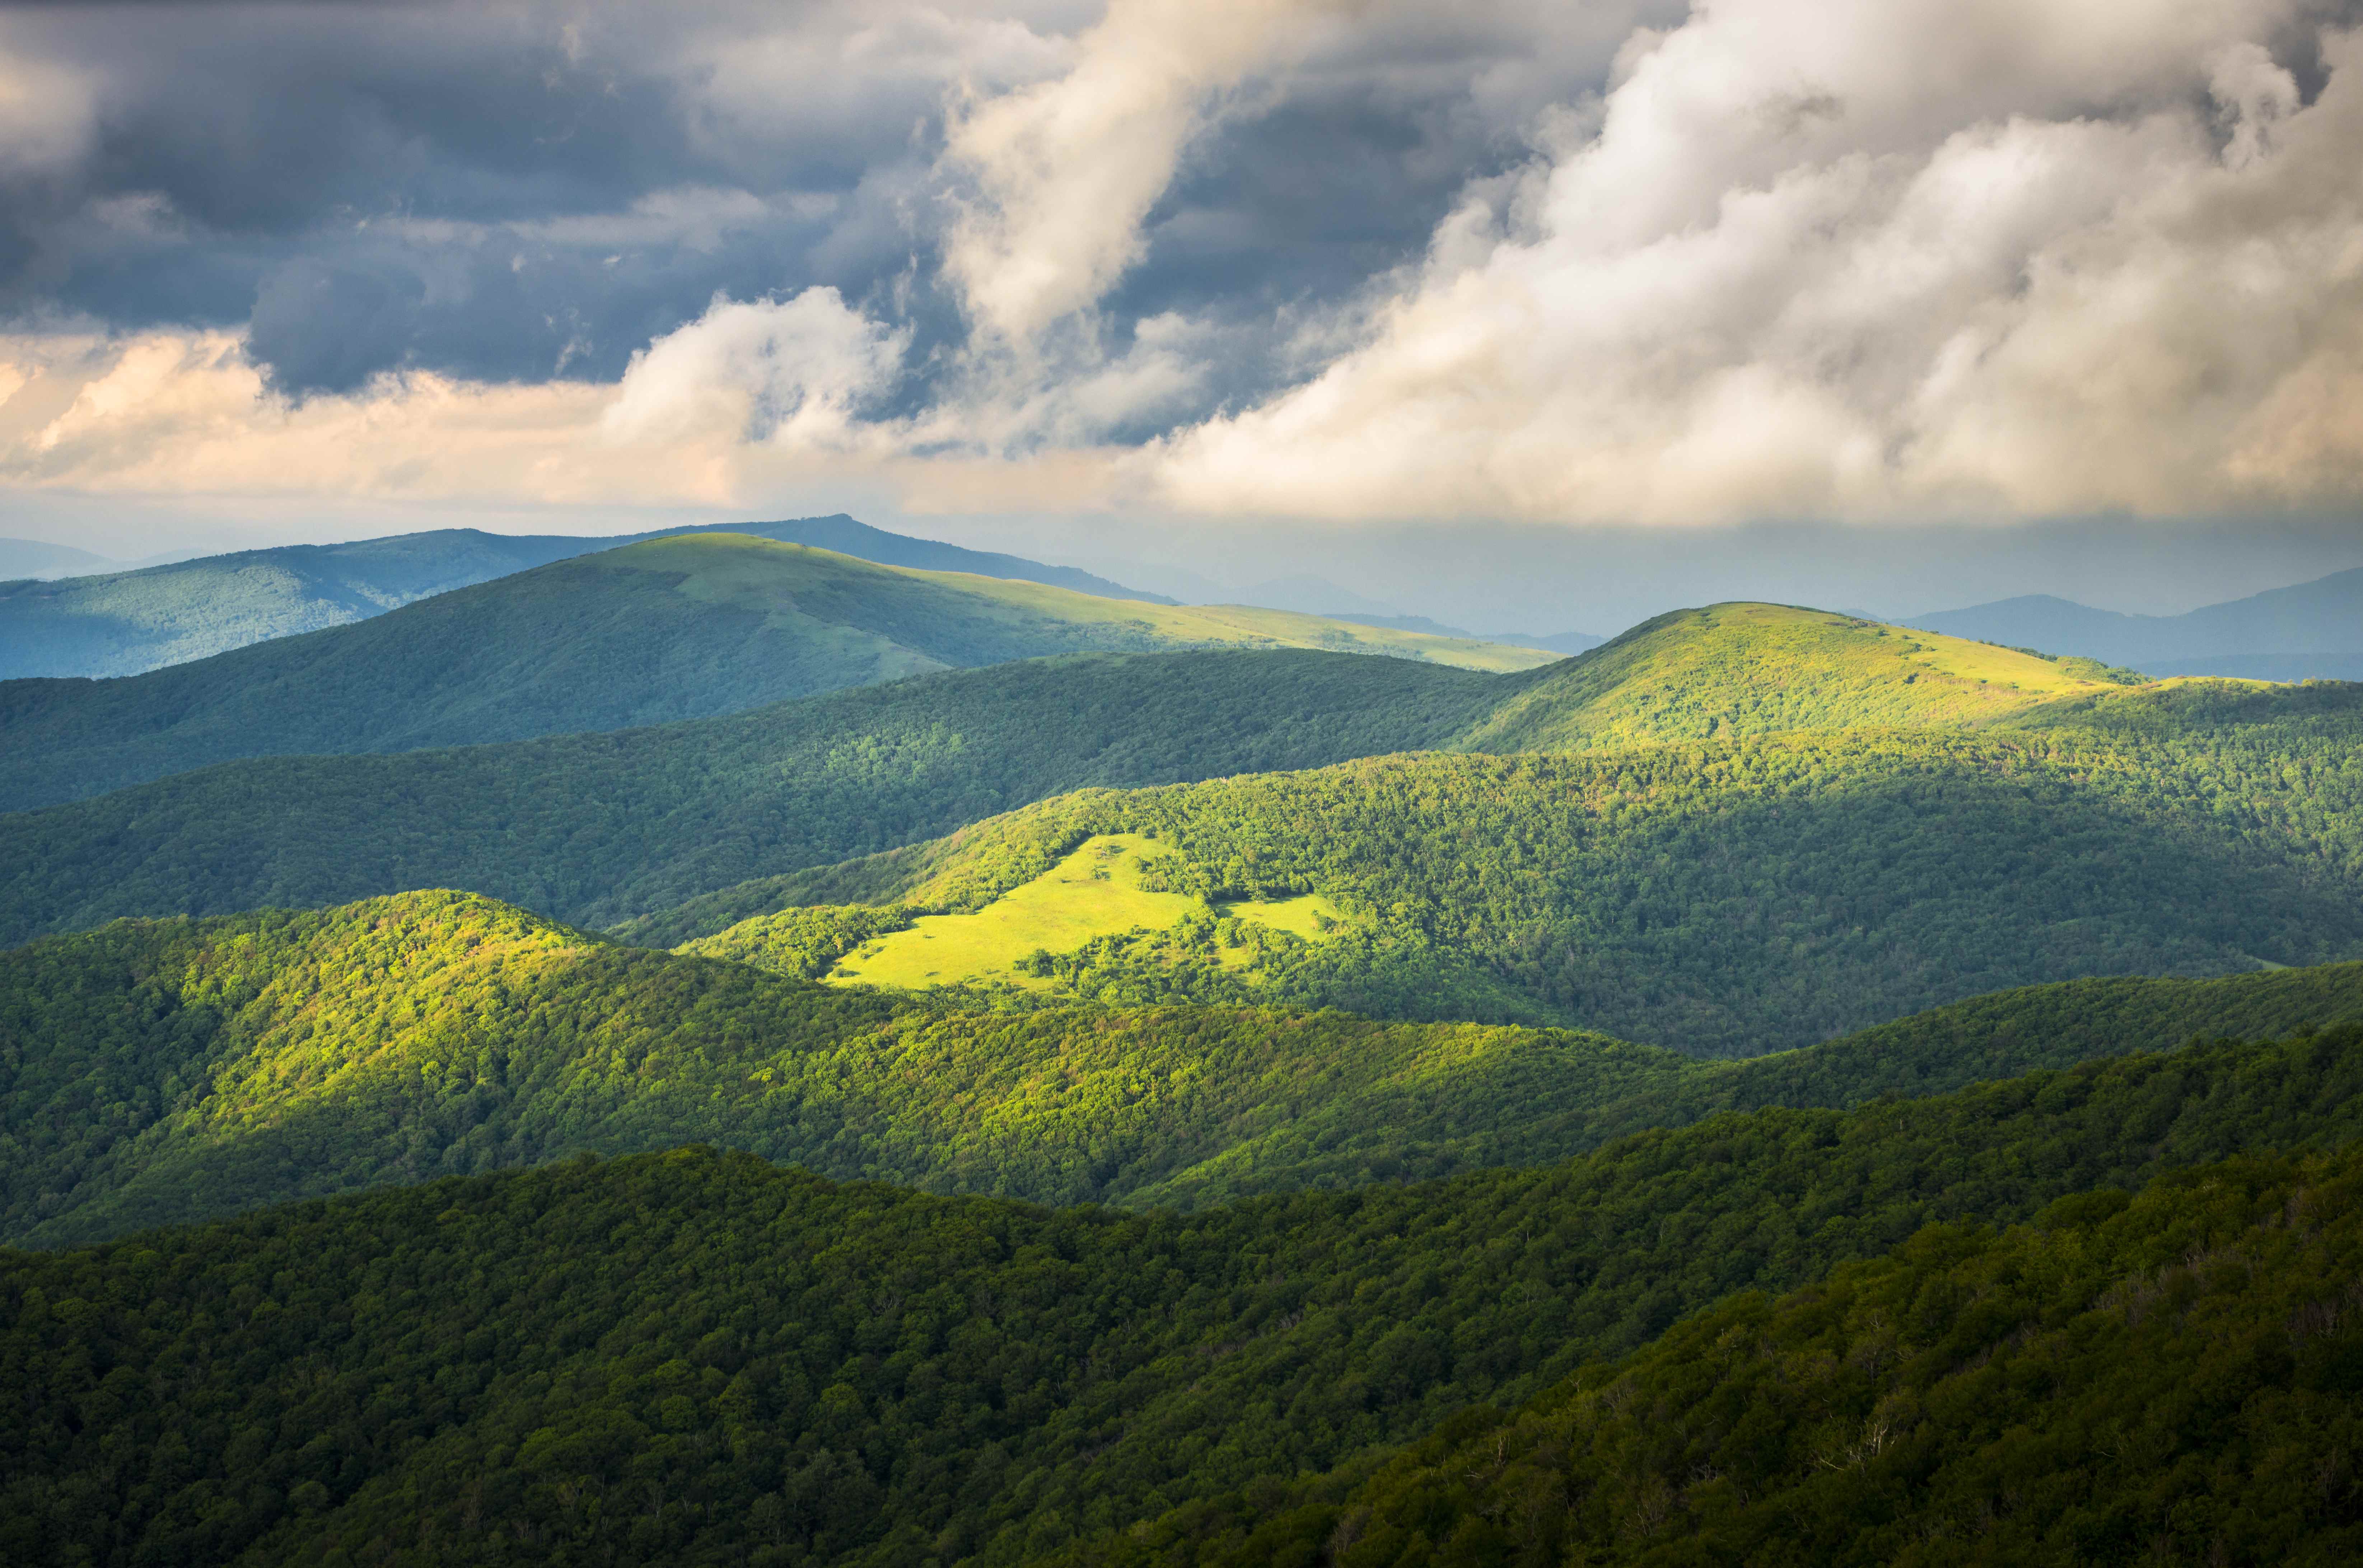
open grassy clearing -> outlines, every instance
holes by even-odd
[[[972,913],[920,917],[912,927],[867,941],[825,974],[825,980],[915,989],[940,985],[1005,982],[1031,989],[1048,989],[1051,980],[1016,972],[1017,962],[1037,951],[1067,952],[1096,938],[1137,929],[1167,930],[1191,916],[1235,917],[1316,940],[1343,916],[1328,899],[1314,894],[1282,900],[1228,902],[1214,908],[1193,895],[1148,891],[1138,884],[1143,863],[1166,851],[1153,839],[1137,833],[1093,836],[1047,872]],[[1231,949],[1236,964],[1249,962],[1250,951]]]

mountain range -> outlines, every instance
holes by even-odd
[[[92,795],[239,756],[412,750],[660,724],[749,709],[791,698],[935,671],[1063,653],[1226,646],[1327,648],[1489,669],[1520,669],[1549,662],[1548,652],[1352,626],[1270,610],[1179,607],[1101,596],[1021,580],[878,565],[834,551],[730,532],[671,536],[581,555],[424,599],[357,623],[269,640],[128,678],[0,682],[0,808],[20,809]]]
[[[2097,609],[2049,595],[2028,595],[1918,617],[1907,624],[1948,635],[2085,656],[2159,676],[2206,675],[2280,681],[2363,679],[2363,567],[2170,617],[2128,615]]]
[[[205,557],[138,570],[0,584],[0,679],[42,676],[121,676],[194,660],[256,642],[363,620],[416,601],[542,565],[650,538],[725,531],[824,549],[885,564],[1040,583],[1084,594],[1170,603],[1080,571],[881,531],[842,515],[777,522],[713,525],[621,537],[492,534],[473,529],[441,530],[339,544],[287,546]]]
[[[12,1563],[758,1563],[769,1568],[1288,1564],[1297,1568],[1713,1562],[2343,1562],[2363,1543],[2363,684],[2146,676],[2118,659],[1748,601],[1670,612],[1573,657],[1290,611],[1164,605],[721,529],[573,553],[366,616],[128,678],[1,684],[0,904],[0,1556]]]

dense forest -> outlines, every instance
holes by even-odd
[[[1222,962],[1227,937],[1210,921],[1101,940],[1054,960],[1067,995],[1127,1005],[1185,1001],[1334,1006],[1377,1016],[1575,1025],[1698,1052],[1742,1054],[1794,1047],[1988,991],[2098,973],[2197,974],[2346,959],[2363,951],[2363,751],[2354,744],[2357,688],[2312,688],[2191,714],[2129,696],[2080,724],[1983,734],[1858,729],[1556,755],[1393,757],[1133,792],[1097,791],[1050,801],[973,830],[956,851],[912,860],[862,895],[875,906],[968,908],[1034,875],[1089,834],[1149,833],[1167,848],[1156,884],[1204,895],[1215,914],[1234,898],[1318,891],[1351,917],[1328,940],[1261,939],[1252,969]],[[693,941],[694,948],[815,973],[879,916],[804,911]]]
[[[1131,784],[1300,767],[1440,743],[1469,723],[1495,678],[1411,661],[1283,651],[1079,656],[931,675],[727,717],[646,728],[383,756],[268,758],[225,763],[69,806],[0,816],[0,943],[134,914],[211,913],[326,904],[425,887],[464,886],[582,924],[606,925],[749,880],[925,840],[1032,801],[1093,784]]]
[[[2343,1148],[2357,1132],[2363,1028],[2346,1025],[2280,1043],[2202,1045],[1853,1110],[1758,1110],[1628,1139],[1559,1165],[1138,1215],[849,1185],[703,1149],[400,1187],[59,1253],[0,1253],[0,1362],[13,1418],[0,1427],[0,1551],[19,1561],[1018,1562],[1124,1530],[1193,1503],[1273,1512],[1293,1479],[1405,1442],[1468,1438],[1467,1411],[1603,1386],[1591,1362],[1633,1352],[1734,1292],[1793,1290],[1901,1247],[1894,1269],[1974,1267],[1976,1238],[1924,1227],[2094,1221],[2121,1197],[2047,1211],[2062,1198],[2209,1165],[2239,1150]],[[1852,1443],[1893,1387],[1936,1408],[1936,1377],[2019,1327],[2017,1296],[1966,1314],[1943,1289],[1876,1336],[1880,1275],[1840,1274],[1817,1300],[1870,1291],[1862,1315],[1834,1314],[1887,1351],[1796,1377],[1797,1403],[1770,1405],[1723,1462],[1758,1465],[1777,1483],[1836,1431]],[[2352,1374],[2344,1339],[2310,1351],[2299,1340],[2320,1254],[2161,1245],[2142,1231],[2146,1208],[2080,1273],[2171,1309],[2252,1273],[2266,1292],[2231,1310],[2259,1350],[2205,1362],[2221,1388],[2296,1399]],[[2001,1390],[1960,1429],[1886,1410],[1914,1464],[1951,1468],[1937,1507],[1975,1504],[1981,1421],[2007,1415]],[[2164,1206],[2178,1223],[2313,1212],[2278,1193],[2238,1207],[2215,1190],[2291,1180],[2262,1165],[2202,1176]],[[1825,1309],[1747,1299],[1726,1310],[1776,1318],[1762,1338],[1814,1367]],[[1628,1376],[1684,1379],[1666,1394],[1712,1400],[1717,1374],[1745,1386],[1747,1361],[1666,1354]],[[2138,1387],[2159,1370],[2086,1333],[2079,1373]],[[1737,1531],[1766,1516],[1698,1494],[1696,1474],[1665,1515]],[[1718,1429],[1651,1421],[1640,1463],[1674,1467]],[[1617,1428],[1599,1450],[1500,1451],[1527,1465],[1615,1466]],[[1371,1479],[1365,1528],[1401,1529],[1399,1472]],[[2342,1165],[2299,1178],[2333,1194],[2321,1211],[2338,1247],[2348,1233]],[[2325,1507],[2351,1509],[2352,1478],[2332,1470]],[[1883,1462],[1860,1482],[1889,1497],[1903,1484]],[[2098,1403],[2075,1402],[2057,1416],[2069,1431]]]
[[[582,1149],[618,1154],[707,1140],[826,1173],[1044,1201],[1199,1206],[1246,1194],[1420,1177],[1562,1158],[1626,1132],[1774,1105],[1838,1106],[2202,1038],[2259,1036],[2363,1017],[2363,964],[2194,981],[2100,981],[2002,995],[1804,1051],[1723,1065],[1578,1031],[1381,1022],[1341,1013],[1183,1006],[979,1011],[964,996],[912,997],[826,988],[729,963],[615,947],[471,895],[413,895],[327,911],[122,924],[0,954],[0,1240],[57,1244],[370,1185],[541,1162]]]
[[[713,719],[383,758],[269,757],[199,769],[35,817],[0,817],[0,942],[134,914],[225,913],[268,905],[316,905],[432,885],[462,885],[583,924],[614,925],[735,885],[928,840],[995,814],[1087,784],[1134,785],[1305,767],[1396,751],[1636,744],[1877,723],[1972,729],[2087,710],[2138,695],[2041,659],[1813,612],[1739,606],[1664,618],[1579,658],[1492,679],[1396,658],[1335,672],[1309,653],[1076,656],[904,681]],[[28,732],[73,718],[37,687],[19,689]],[[479,712],[498,706],[464,682],[437,701]],[[1123,617],[1166,614],[1159,606],[1076,597]],[[60,773],[71,787],[105,772],[93,764]],[[361,669],[354,690],[375,693],[385,676]],[[131,727],[180,723],[170,705]],[[1671,663],[1685,672],[1678,689],[1652,672]],[[271,713],[268,726],[332,723]],[[58,772],[32,747],[23,767]],[[168,733],[130,744],[176,745]]]
[[[2363,1558],[2363,1490],[2348,1459],[2363,1442],[2363,1150],[2316,1159],[2247,1157],[2161,1176],[2136,1196],[2108,1187],[2057,1200],[2020,1228],[1934,1225],[1892,1251],[1781,1298],[1747,1293],[1681,1324],[1630,1358],[1596,1363],[1511,1412],[1464,1411],[1421,1441],[1311,1484],[1252,1486],[1065,1554],[1093,1568],[1278,1568],[1742,1562],[1753,1564],[2025,1563],[2155,1561],[2335,1563]]]
[[[1587,655],[1512,675],[1308,651],[1089,653],[944,672],[656,727],[375,756],[249,757],[0,822],[0,1554],[8,1563],[740,1563],[882,1568],[1831,1562],[2343,1561],[2363,1548],[2363,688],[2173,682],[1814,612],[1741,604],[1663,617]],[[606,636],[580,585],[548,594],[554,692],[622,715],[703,656],[723,682],[804,679],[744,639],[794,633],[726,539],[643,552]],[[380,725],[534,704],[458,654],[220,688],[124,685],[124,733],[245,729],[257,747],[351,718],[302,696],[316,676]],[[815,658],[1020,652],[1050,588],[891,606],[826,560],[792,612],[842,631]],[[671,674],[617,651],[689,603]],[[1169,606],[1097,599],[1099,623],[1164,627]],[[578,562],[520,585],[626,571]]]

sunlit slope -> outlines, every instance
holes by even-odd
[[[1266,941],[1251,969],[1230,963],[1221,936],[1201,923],[1053,954],[1053,991],[1107,1001],[1281,1001],[1376,1014],[1577,1025],[1625,1038],[1734,1054],[1792,1048],[1988,991],[2098,974],[2208,975],[2363,956],[2363,778],[2351,687],[2257,694],[2242,724],[2224,720],[2178,738],[2106,730],[1816,732],[1571,754],[1406,757],[1049,801],[987,825],[860,896],[871,905],[965,912],[1034,877],[1090,834],[1150,833],[1167,852],[1152,885],[1211,901],[1325,896],[1342,923],[1318,942]],[[829,916],[804,917],[818,940]]]
[[[651,725],[724,713],[926,672],[1063,653],[1227,646],[1367,652],[1492,671],[1528,669],[1550,654],[1253,610],[1200,611],[1099,596],[1029,582],[879,565],[829,550],[723,532],[656,539],[564,561],[420,601],[363,622],[266,642],[123,680],[0,683],[0,809],[78,798],[237,756],[405,750]]]
[[[2241,1507],[2260,1526],[2312,1525],[2351,1437],[2357,1326],[2336,1302],[2354,1272],[2354,1163],[2206,1169],[2230,1149],[2337,1150],[2362,1130],[2363,1030],[2282,1043],[2202,1047],[1847,1111],[1767,1110],[1632,1139],[1551,1167],[1252,1200],[1183,1215],[1037,1206],[832,1181],[703,1147],[338,1198],[66,1253],[0,1253],[0,1338],[13,1418],[0,1427],[0,1547],[13,1562],[141,1557],[184,1565],[425,1561],[659,1563],[919,1562],[1039,1564],[1088,1537],[1122,1552],[1218,1545],[1228,1522],[1279,1523],[1330,1469],[1432,1435],[1437,1462],[1421,1496],[1373,1496],[1363,1526],[1398,1530],[1385,1561],[1487,1562],[1419,1554],[1406,1525],[1447,1520],[1464,1547],[1496,1543],[1466,1518],[1550,1529],[1586,1518],[1536,1465],[1584,1458],[1592,1433],[1634,1440],[1599,1476],[1613,1496],[1752,1504],[1696,1470],[1703,1451],[1773,1485],[1854,1486],[1812,1455],[1844,1460],[1880,1414],[1904,1433],[1845,1510],[1922,1507],[1926,1467],[1991,1455],[1960,1507],[2023,1477],[2007,1528],[2057,1516],[2051,1476],[2114,1478],[2109,1517],[2193,1531]],[[1595,1361],[1647,1347],[1671,1329],[1665,1349],[1580,1410],[1596,1420],[1494,1448],[1486,1427]],[[2103,1359],[2141,1378],[2087,1426],[2082,1377],[2137,1315],[2161,1351]],[[1326,1521],[1244,1562],[1311,1563],[1359,1538]],[[2089,1229],[2120,1213],[2154,1225],[2127,1270]],[[1901,1255],[1928,1288],[1894,1290],[1847,1262],[1885,1254],[1936,1225]],[[1996,1254],[1990,1229],[2036,1219],[2049,1248]],[[1904,1377],[1947,1380],[1916,1404],[1885,1398]],[[1964,1418],[2000,1423],[1997,1441],[1953,1443]],[[1816,1297],[1767,1313],[1763,1295],[1816,1284]],[[1772,1556],[1796,1520],[1761,1512],[1767,1552]],[[2128,1208],[2120,1191],[2164,1178],[2168,1191]],[[2177,1457],[2163,1500],[2150,1458]]]
[[[1333,1186],[1559,1160],[1625,1133],[1771,1105],[1854,1105],[1891,1092],[1932,1093],[2025,1070],[2223,1036],[2255,1038],[2363,1018],[2363,964],[2184,982],[2129,979],[2008,993],[1809,1050],[1741,1063],[1714,1063],[1580,1031],[1383,1021],[1273,1008],[1048,1006],[1020,1011],[970,1011],[882,991],[818,985],[736,963],[614,946],[488,899],[433,891],[307,912],[122,924],[0,954],[0,1241],[67,1242],[302,1196],[546,1161],[582,1148],[621,1153],[705,1140],[831,1173],[1055,1201],[1194,1206],[1253,1193]]]
[[[1598,649],[1521,679],[1516,689],[1457,742],[1462,749],[1489,751],[1587,750],[1644,742],[1871,726],[1978,729],[2018,719],[2060,699],[2110,696],[2132,677],[2082,659],[2054,659],[1818,610],[1743,601],[1669,613],[1636,628]]]
[[[1415,661],[1282,651],[1085,656],[952,672],[674,726],[387,756],[247,759],[38,812],[0,816],[0,943],[128,915],[228,912],[268,906],[316,906],[424,886],[463,885],[576,922],[605,926],[742,883],[928,840],[1028,802],[1093,784],[1129,784],[1290,768],[1436,744],[1481,712],[1497,678]]]
[[[1144,869],[1154,874],[1159,846],[1138,834],[1112,834],[1089,837],[1047,869],[971,909],[948,913],[916,913],[952,901],[920,886],[911,894],[916,908],[793,907],[738,922],[714,935],[691,940],[678,950],[846,984],[918,989],[952,986],[1050,994],[1061,989],[1049,958],[1110,937],[1204,927],[1221,966],[1244,971],[1257,967],[1268,943],[1319,941],[1340,924],[1337,908],[1318,895],[1208,903],[1203,896],[1144,886]]]

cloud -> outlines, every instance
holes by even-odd
[[[301,7],[265,35],[187,6],[52,8],[0,17],[0,128],[21,124],[25,176],[0,175],[0,279],[20,316],[0,348],[0,484],[100,491],[759,506],[848,475],[920,509],[1126,509],[1159,515],[1687,524],[1765,518],[1951,519],[2352,506],[2363,493],[2363,55],[2344,8],[2302,0],[1723,0],[1574,7],[1537,0],[1147,0],[808,5]]]
[[[2322,43],[2326,83],[2310,106],[2266,47],[2300,35],[2307,7],[2271,0],[2126,0],[2065,12],[2008,0],[1715,0],[1670,33],[1635,35],[1592,135],[1555,150],[1494,203],[1473,203],[1439,228],[1426,266],[1378,312],[1367,339],[1301,388],[1170,437],[1154,454],[1162,495],[1191,509],[1347,517],[1489,515],[1559,520],[1703,521],[1769,516],[2025,515],[2118,507],[2157,512],[2352,495],[2355,349],[2363,207],[2351,171],[2363,142],[2363,53],[2348,33]]]
[[[837,290],[822,286],[783,301],[736,302],[717,295],[701,318],[667,335],[636,357],[602,418],[604,431],[623,440],[675,439],[723,432],[786,448],[841,447],[854,435],[860,410],[889,390],[909,335],[888,330],[848,307]]]
[[[1321,0],[1113,0],[1104,19],[1080,37],[1073,68],[1053,80],[990,98],[957,115],[948,131],[946,162],[973,174],[978,195],[949,236],[943,264],[982,331],[1001,344],[1026,347],[1058,320],[1093,305],[1145,251],[1139,226],[1169,185],[1186,143],[1204,127],[1220,95],[1253,69],[1269,68],[1304,41],[1310,22],[1345,8]]]

